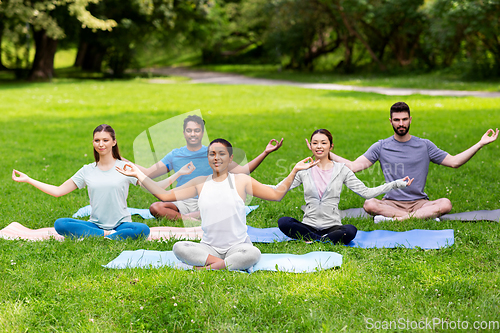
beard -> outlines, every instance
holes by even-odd
[[[408,127],[401,126],[397,128],[393,126],[393,127],[395,134],[402,137],[406,135],[408,132],[410,128],[410,125],[408,125]]]

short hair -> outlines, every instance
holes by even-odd
[[[210,148],[212,144],[217,143],[219,143],[226,147],[227,150],[230,156],[233,155],[233,148],[230,142],[226,140],[221,138],[217,138],[210,142],[209,147]],[[208,148],[207,153],[208,155],[209,150]]]
[[[183,130],[185,130],[187,126],[187,123],[191,121],[197,123],[202,126],[201,127],[202,131],[204,131],[204,129],[205,121],[200,117],[196,115],[190,115],[184,119]]]
[[[393,113],[398,112],[407,112],[409,117],[410,115],[410,109],[408,105],[404,102],[397,102],[391,106],[390,112],[390,116],[391,120],[392,118]]]

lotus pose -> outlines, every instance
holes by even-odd
[[[281,231],[291,238],[310,240],[330,241],[334,243],[341,242],[348,244],[355,236],[358,230],[352,225],[342,225],[338,206],[343,183],[356,194],[366,198],[372,198],[393,189],[405,188],[411,184],[413,180],[408,177],[387,183],[374,188],[369,188],[364,185],[345,164],[330,160],[330,152],[333,147],[332,135],[327,129],[317,129],[311,136],[310,146],[317,164],[309,169],[298,172],[290,188],[291,190],[303,183],[306,204],[305,213],[302,222],[290,217],[281,217],[278,221],[278,225]]]
[[[127,177],[117,172],[115,168],[126,165],[121,159],[115,133],[111,126],[104,124],[94,129],[93,136],[93,142],[95,163],[84,165],[76,174],[59,186],[50,185],[33,179],[19,171],[13,170],[12,179],[17,182],[24,182],[32,185],[44,192],[55,197],[59,197],[67,194],[78,188],[88,187],[89,198],[92,211],[89,221],[85,221],[69,218],[61,218],[55,221],[54,227],[59,234],[71,237],[102,236],[112,239],[118,239],[147,237],[150,231],[148,226],[143,223],[132,222],[130,214],[127,209],[127,200],[129,184],[137,185],[137,178]],[[193,165],[186,165],[183,171],[163,181],[172,183],[181,173],[191,173]]]
[[[253,266],[260,258],[260,250],[252,245],[247,233],[245,207],[244,201],[248,194],[266,200],[279,201],[285,195],[297,172],[314,166],[317,162],[313,162],[311,158],[307,158],[297,163],[290,174],[280,185],[274,188],[264,185],[246,174],[233,174],[228,171],[233,158],[231,144],[223,139],[216,139],[211,142],[208,148],[208,162],[213,172],[210,176],[200,176],[190,181],[181,187],[166,191],[157,185],[157,183],[146,177],[140,169],[132,164],[128,164],[123,168],[116,168],[125,175],[137,177],[148,190],[161,200],[169,202],[199,196],[198,202],[202,222],[203,236],[200,243],[185,241],[177,242],[172,249],[178,259],[199,269],[218,269],[245,270]]]
[[[499,130],[488,129],[477,143],[464,151],[455,155],[451,155],[437,147],[434,143],[429,140],[410,135],[409,131],[412,119],[409,106],[403,102],[397,102],[390,107],[390,121],[394,131],[394,135],[386,139],[377,141],[362,155],[352,161],[331,153],[331,158],[336,162],[344,163],[354,172],[361,171],[371,166],[378,161],[385,177],[386,181],[396,180],[404,175],[409,175],[417,180],[412,188],[405,191],[397,190],[386,195],[382,200],[374,199],[366,200],[363,206],[366,212],[374,216],[375,223],[390,220],[404,220],[412,217],[425,219],[436,218],[451,211],[453,206],[448,198],[441,198],[430,201],[424,190],[428,174],[430,162],[440,165],[457,168],[469,161],[481,148],[497,140],[499,134]]]

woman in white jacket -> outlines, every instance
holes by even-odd
[[[317,129],[311,136],[310,146],[315,158],[319,163],[309,169],[297,172],[290,188],[291,190],[303,183],[306,206],[302,222],[290,217],[281,217],[278,221],[278,225],[281,231],[291,238],[309,240],[330,241],[334,243],[342,242],[347,245],[355,236],[358,230],[352,225],[342,225],[340,213],[338,206],[343,183],[351,190],[366,199],[375,197],[390,190],[404,188],[410,185],[413,180],[406,177],[371,189],[363,184],[345,164],[330,160],[330,152],[333,147],[332,133],[325,129]]]

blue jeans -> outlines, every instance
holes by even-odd
[[[92,222],[85,221],[69,218],[60,218],[55,221],[54,227],[57,233],[66,237],[75,237],[75,238],[91,236],[98,237],[104,236],[104,230]],[[140,237],[146,238],[149,236],[150,230],[146,224],[134,222],[123,222],[114,229],[116,232],[108,236],[111,239],[125,239],[127,238],[136,239]]]
[[[338,225],[325,229],[316,229],[290,217],[283,217],[278,220],[279,229],[286,235],[291,238],[318,241],[330,241],[335,244],[341,241],[345,244],[347,244],[356,237],[357,229],[355,226],[347,224],[348,225]]]

